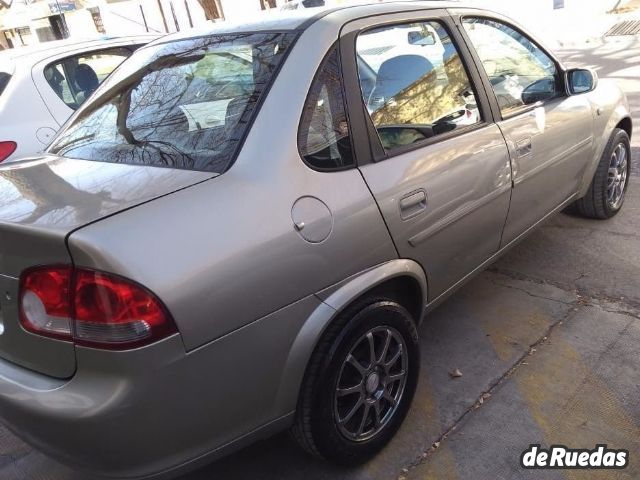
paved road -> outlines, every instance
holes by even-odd
[[[284,434],[257,444],[204,469],[185,476],[184,480],[235,479],[461,479],[623,479],[640,478],[640,178],[635,177],[623,212],[611,221],[595,222],[560,214],[492,267],[460,291],[426,319],[420,331],[423,351],[422,374],[414,405],[397,438],[376,459],[361,468],[345,470],[321,463],[300,452]],[[625,470],[592,472],[524,471],[519,467],[520,453],[531,443],[554,444],[592,448],[599,442],[631,451],[631,466]],[[596,66],[602,76],[617,77],[628,91],[633,110],[640,113],[640,66],[640,46],[633,40],[625,39],[602,46],[563,51],[562,56],[575,63]],[[6,479],[90,480],[87,476],[71,471],[33,451],[6,431],[0,428],[0,479]],[[634,141],[634,174],[640,174],[640,134]],[[463,377],[452,380],[447,373],[457,367]],[[635,127],[640,129],[640,117],[636,115]]]

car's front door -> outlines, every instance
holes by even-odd
[[[591,104],[586,96],[567,96],[563,70],[559,63],[524,33],[505,20],[480,16],[460,10],[462,31],[468,39],[478,63],[482,63],[487,90],[495,95],[496,114],[503,119],[498,123],[508,143],[512,161],[514,186],[509,214],[503,236],[502,245],[506,245],[550,213],[563,205],[575,195],[589,160],[593,155],[593,118]]]
[[[364,120],[366,135],[371,140],[372,162],[359,167],[383,215],[400,256],[418,261],[424,267],[429,283],[429,300],[435,299],[496,253],[509,206],[511,183],[511,172],[507,147],[499,128],[493,123],[486,95],[477,86],[479,81],[478,71],[463,58],[459,37],[445,12],[432,10],[358,20],[346,26],[341,40],[343,59],[351,59],[344,62],[350,117],[358,114],[353,97],[357,96],[358,106]],[[350,89],[349,74],[357,78]]]

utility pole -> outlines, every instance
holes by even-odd
[[[213,20],[224,19],[224,15],[222,7],[219,0],[197,0],[203,9],[207,20]]]

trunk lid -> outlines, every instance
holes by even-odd
[[[66,238],[72,231],[116,213],[216,176],[214,173],[78,160],[48,156],[0,166],[0,358],[50,376],[61,378],[71,377],[75,371],[75,351],[72,343],[38,336],[27,332],[20,326],[18,316],[18,280],[21,272],[28,267],[45,264],[68,264],[72,261],[66,245]]]

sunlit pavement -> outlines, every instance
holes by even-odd
[[[635,136],[634,144],[634,174],[626,204],[620,215],[606,222],[589,221],[566,215],[558,215],[426,318],[420,332],[423,351],[421,379],[413,407],[397,437],[376,459],[361,468],[344,470],[319,462],[300,452],[285,434],[260,442],[208,467],[183,477],[187,480],[224,479],[474,479],[640,479],[640,177],[640,136]],[[573,448],[591,448],[600,443],[630,451],[630,466],[624,470],[578,471],[524,471],[519,465],[521,453],[532,443],[566,445]],[[572,63],[597,67],[601,77],[616,77],[627,91],[635,117],[635,128],[640,133],[640,43],[623,37],[604,45],[561,51],[561,56]],[[88,476],[68,470],[24,445],[7,431],[0,429],[0,479],[91,480]],[[448,373],[458,368],[463,376],[452,379]]]

